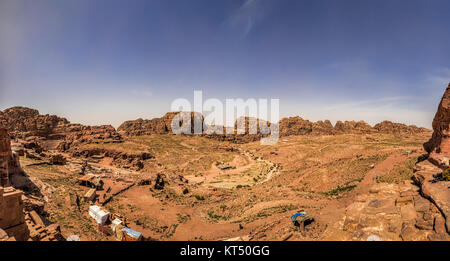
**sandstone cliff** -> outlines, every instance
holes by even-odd
[[[423,195],[436,205],[445,219],[446,232],[450,234],[450,181],[444,179],[442,174],[444,170],[448,169],[450,166],[449,162],[450,154],[450,84],[449,84],[443,95],[442,99],[439,105],[433,121],[433,134],[431,139],[423,145],[428,154],[428,160],[422,159],[422,161],[417,163],[415,167],[414,180],[420,188]]]
[[[426,143],[424,145],[425,150],[430,154],[430,159],[443,167],[449,167],[450,149],[450,83],[444,93],[435,116],[432,124],[433,128],[433,134],[431,139]]]
[[[324,135],[381,133],[392,134],[413,134],[430,132],[428,129],[411,125],[409,126],[404,124],[385,121],[377,124],[373,127],[363,121],[356,122],[354,121],[347,121],[343,122],[339,121],[333,126],[329,120],[314,122],[296,116],[281,119],[278,124],[280,137],[295,135]],[[175,112],[169,112],[161,118],[157,118],[150,120],[139,119],[125,122],[118,128],[118,132],[124,136],[138,136],[156,134],[171,134],[171,122],[173,118],[177,113]],[[232,129],[233,134],[227,134],[226,129],[222,126],[209,126],[205,125],[206,128],[215,128],[222,129],[224,134],[209,134],[205,131],[203,135],[209,138],[238,142],[246,142],[258,140],[263,136],[265,132],[259,129],[259,119],[254,119],[247,117],[242,117],[236,121]],[[238,128],[237,122],[244,119],[245,127]],[[253,127],[249,125],[250,120],[254,120],[257,123]],[[197,121],[202,116],[198,113]],[[236,135],[237,132],[245,134],[243,135]]]
[[[156,118],[149,120],[143,120],[141,117],[140,119],[127,121],[121,124],[117,129],[119,133],[125,136],[139,136],[155,134],[167,134],[172,133],[172,121],[176,115],[180,112],[167,112],[164,116],[160,118]],[[203,118],[201,114],[193,112],[181,112],[181,116],[181,118],[187,117],[191,117],[191,122],[195,122],[202,126]],[[183,126],[189,128],[193,131],[194,125],[190,126]],[[179,124],[182,125],[183,120],[179,120]]]
[[[111,142],[120,142],[122,138],[111,125],[95,126],[86,126],[79,124],[72,124],[67,119],[59,117],[55,115],[40,115],[38,110],[22,107],[13,107],[0,112],[0,127],[6,128],[14,138],[24,139],[36,143],[42,142],[48,144],[50,143],[61,150],[66,150],[72,145],[80,143]]]

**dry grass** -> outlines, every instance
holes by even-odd
[[[399,183],[405,180],[409,180],[412,178],[414,171],[414,166],[417,161],[418,157],[412,157],[408,159],[408,160],[397,166],[391,171],[388,173],[383,174],[385,175],[379,176],[377,178],[377,182],[395,183]]]

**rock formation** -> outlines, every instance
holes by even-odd
[[[28,237],[28,229],[25,223],[25,217],[23,211],[22,191],[17,190],[10,186],[9,178],[10,172],[9,166],[12,158],[12,154],[9,135],[6,129],[0,127],[0,230],[4,230],[8,237],[12,237],[19,240],[26,240]]]
[[[344,134],[365,134],[372,133],[376,132],[369,124],[363,121],[357,121],[359,122],[351,121],[345,121],[343,124],[341,121],[337,121],[335,125],[335,129],[337,133]]]
[[[72,146],[77,145],[81,143],[98,143],[100,142],[105,143],[109,143],[122,142],[122,137],[116,132],[115,128],[110,125],[94,126],[85,126],[77,124],[78,125],[72,125],[69,130],[66,134],[63,141],[59,143],[57,149],[61,151],[66,151]]]
[[[371,235],[375,235],[381,240],[386,240],[423,241],[427,240],[434,241],[444,241],[450,239],[445,230],[445,223],[441,214],[434,204],[420,195],[417,186],[415,186],[409,181],[405,181],[398,184],[381,183],[377,183],[371,186],[368,193],[356,196],[353,202],[347,206],[343,223],[343,229],[346,233],[350,233],[350,240],[369,240]]]
[[[52,115],[40,115],[38,110],[22,107],[13,107],[0,112],[0,127],[7,128],[10,134],[14,137],[25,141],[26,145],[31,146],[35,149],[39,148],[38,154],[42,152],[41,146],[51,149],[58,149],[62,151],[66,150],[71,146],[81,143],[114,142],[121,142],[122,138],[111,125],[93,126],[86,126],[79,124],[72,124],[67,119]]]
[[[55,225],[46,227],[38,214],[33,209],[37,207],[29,198],[24,195],[23,191],[11,186],[14,182],[10,182],[10,178],[15,179],[17,174],[24,174],[17,156],[11,150],[11,141],[7,129],[0,127],[0,241],[13,241],[17,240],[22,241],[30,240],[37,241],[47,240],[49,241],[64,240],[60,231],[52,229]]]
[[[395,123],[388,121],[384,121],[380,123],[379,123],[374,126],[374,129],[380,133],[393,134],[413,134],[426,132],[428,131],[427,129],[422,127],[418,127],[414,125],[410,125],[410,126],[403,124],[399,123]]]
[[[450,151],[450,83],[442,98],[432,124],[433,128],[433,134],[431,139],[426,143],[424,145],[425,150],[430,154],[430,160],[444,168],[448,168],[450,164],[449,165]]]
[[[314,136],[321,135],[358,134],[380,133],[393,134],[414,134],[430,131],[426,129],[412,125],[408,126],[403,124],[386,121],[378,124],[373,127],[363,121],[356,122],[354,121],[347,121],[343,122],[339,121],[333,126],[329,120],[314,122],[295,116],[281,119],[278,124],[280,137],[296,135],[310,135]],[[252,142],[260,139],[264,134],[259,128],[259,119],[245,117],[241,117],[245,125],[237,125],[238,119],[232,128],[234,134],[227,134],[226,129],[222,126],[208,126],[204,123],[205,129],[203,134],[205,137],[223,141],[230,141],[238,143]],[[118,132],[125,136],[138,136],[156,134],[171,134],[171,121],[178,112],[170,112],[160,118],[149,120],[138,119],[133,121],[126,121],[118,128]],[[222,129],[224,134],[207,134],[206,128],[217,128]],[[240,133],[244,133],[244,135],[236,135],[239,130],[239,126],[246,126],[241,128]],[[253,127],[249,124],[251,119],[257,123]],[[201,115],[196,112],[198,122]],[[255,132],[256,129],[256,134],[250,134]],[[250,128],[257,128],[253,130]]]
[[[10,138],[8,134],[6,129],[2,128],[0,128],[0,185],[1,187],[5,187],[9,186],[9,160],[11,155]]]
[[[86,126],[79,124],[72,124],[67,119],[52,115],[40,115],[37,110],[21,107],[14,107],[0,112],[0,126],[6,127],[14,137],[26,140],[31,144],[37,144],[36,148],[57,149],[61,151],[67,151],[71,147],[83,143],[96,143],[123,142],[122,136],[129,137],[156,134],[172,134],[172,122],[179,112],[169,112],[162,117],[149,120],[139,119],[124,122],[116,131],[111,125],[95,126]],[[278,124],[280,137],[295,135],[327,135],[381,133],[394,134],[413,134],[429,131],[426,129],[387,121],[377,124],[373,127],[363,121],[357,122],[353,121],[337,122],[334,127],[329,120],[313,122],[297,116],[281,119]],[[226,134],[225,128],[221,126],[212,127],[224,129],[224,134],[218,134],[208,135],[204,130],[202,135],[209,138],[240,143],[250,142],[259,140],[263,135],[257,126],[257,134],[250,134],[249,117],[242,117],[245,121],[244,135]],[[195,125],[206,128],[213,128],[203,123],[203,117],[200,113],[192,112],[182,112],[177,124],[181,126],[181,133],[193,133]],[[433,144],[442,137],[437,134],[433,140]],[[194,124],[183,124],[189,117]],[[237,133],[236,123],[232,132]],[[42,152],[36,151],[37,155]]]
[[[6,187],[10,185],[9,179],[14,175],[19,175],[23,173],[21,166],[20,168],[19,156],[15,153],[12,152],[11,147],[11,142],[9,134],[5,128],[0,128],[0,186]]]
[[[417,163],[415,167],[414,180],[421,190],[421,194],[435,204],[444,217],[447,234],[450,233],[450,182],[442,178],[443,170],[449,169],[450,145],[450,133],[449,129],[450,125],[450,83],[443,96],[433,121],[433,134],[431,139],[423,145],[428,154],[427,160],[422,159],[422,161]]]
[[[159,118],[155,118],[151,120],[147,120],[139,119],[135,120],[127,121],[120,125],[118,129],[117,129],[119,133],[125,136],[139,136],[155,134],[172,134],[172,122],[174,118],[179,112],[167,112],[163,117]],[[202,127],[203,121],[203,117],[200,113],[190,112],[181,112],[181,115],[179,123],[182,127],[188,129],[182,129],[183,131],[187,131],[190,129],[193,134],[194,131],[194,125],[197,124]],[[195,123],[188,126],[185,123],[183,126],[183,117],[185,120],[187,116],[191,118],[191,123]]]
[[[301,135],[308,135],[312,133],[313,124],[309,121],[302,118],[298,116],[294,117],[284,118],[279,122],[279,126],[280,136]]]
[[[24,138],[30,136],[36,136],[49,137],[54,131],[54,130],[70,123],[67,120],[54,115],[40,115],[37,110],[23,107],[13,107],[3,111],[0,115],[0,124],[7,128],[12,135],[17,136]]]

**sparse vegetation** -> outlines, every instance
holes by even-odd
[[[395,167],[394,169],[389,172],[377,177],[377,182],[396,183],[398,183],[402,181],[411,179],[413,175],[414,171],[414,166],[417,161],[418,157],[413,157]]]
[[[203,195],[195,194],[194,193],[194,197],[198,200],[202,201],[206,199],[205,198]]]
[[[325,192],[322,194],[329,196],[336,196],[340,194],[341,193],[352,190],[353,189],[357,186],[355,185],[346,185],[348,186],[338,187],[336,188],[327,192]]]
[[[442,176],[444,180],[449,181],[450,181],[450,168],[447,168],[447,169],[443,171]]]

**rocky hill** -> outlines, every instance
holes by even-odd
[[[428,129],[411,125],[409,126],[404,124],[385,121],[377,124],[373,127],[363,121],[347,121],[343,122],[339,121],[333,126],[329,120],[313,122],[304,119],[298,116],[280,119],[279,128],[280,137],[295,135],[310,135],[314,136],[325,135],[352,134],[384,133],[389,134],[413,134],[431,132]],[[125,122],[117,129],[124,136],[138,136],[154,134],[167,134],[171,133],[171,121],[176,113],[170,112],[165,115],[161,118],[157,118],[150,120],[139,119]],[[226,134],[225,130],[222,126],[216,126],[213,128],[223,128],[225,133],[223,135],[215,134],[211,135],[203,134],[207,137],[222,140],[246,142],[258,140],[262,135],[258,127],[255,134],[250,134],[249,123],[249,117],[241,117],[245,119],[246,127],[242,129],[245,135],[235,135],[238,131],[237,122],[234,126],[233,134]],[[259,119],[254,119],[257,124],[259,127]]]
[[[109,125],[97,126],[86,126],[79,124],[72,124],[67,119],[59,117],[55,115],[41,115],[38,110],[22,107],[13,107],[0,112],[0,127],[8,128],[9,134],[17,139],[41,141],[45,143],[51,143],[53,147],[57,147],[64,151],[73,144],[85,142],[90,143],[102,141],[103,142],[120,142],[123,138],[116,132],[115,128]]]
[[[422,127],[418,127],[414,125],[407,125],[399,123],[395,123],[388,121],[384,121],[382,122],[377,124],[373,127],[379,132],[381,133],[408,134],[412,134],[426,132],[431,131],[427,129]]]
[[[177,116],[178,112],[169,112],[162,117],[149,120],[140,119],[127,121],[120,125],[117,131],[111,125],[93,126],[88,126],[70,123],[67,119],[52,115],[40,115],[38,110],[22,107],[13,107],[0,112],[0,126],[6,127],[13,137],[30,140],[36,138],[51,142],[51,147],[64,151],[73,145],[81,143],[112,142],[122,142],[122,136],[129,137],[157,134],[172,134],[172,120]],[[326,135],[382,133],[391,134],[414,134],[430,131],[426,129],[412,125],[408,126],[404,124],[385,121],[377,124],[373,127],[363,121],[356,122],[352,121],[338,122],[333,126],[329,120],[313,122],[297,116],[281,119],[278,126],[280,137],[295,135],[309,135],[313,136]],[[237,124],[237,120],[233,129],[233,134],[227,134],[223,126],[205,126],[209,128],[220,128],[224,129],[224,134],[209,134],[205,131],[201,134],[206,137],[218,140],[244,143],[259,140],[265,134],[259,130],[259,119],[254,119],[257,124],[256,135],[249,130],[249,117],[242,117],[246,126],[240,130]],[[182,127],[180,132],[194,132],[194,126],[204,126],[203,117],[200,113],[190,112],[182,112],[179,119],[178,124]],[[188,118],[198,124],[189,126],[182,124]],[[436,134],[435,140],[439,139],[440,134]],[[237,135],[241,130],[245,135]]]
[[[53,134],[60,132],[64,127],[69,125],[68,119],[63,118],[53,115],[40,115],[38,110],[22,107],[13,107],[0,112],[0,126],[7,127],[11,135],[18,136],[23,138],[33,136],[49,137]]]
[[[171,124],[173,119],[179,112],[167,112],[164,116],[160,118],[156,118],[149,120],[144,120],[141,118],[134,120],[127,121],[121,124],[118,128],[118,132],[125,136],[139,136],[155,134],[167,134],[172,132]],[[202,114],[192,112],[190,116],[192,122],[196,121],[202,123],[203,119]],[[189,112],[182,112],[181,118],[189,117]],[[182,125],[182,120],[180,120],[180,125]]]

